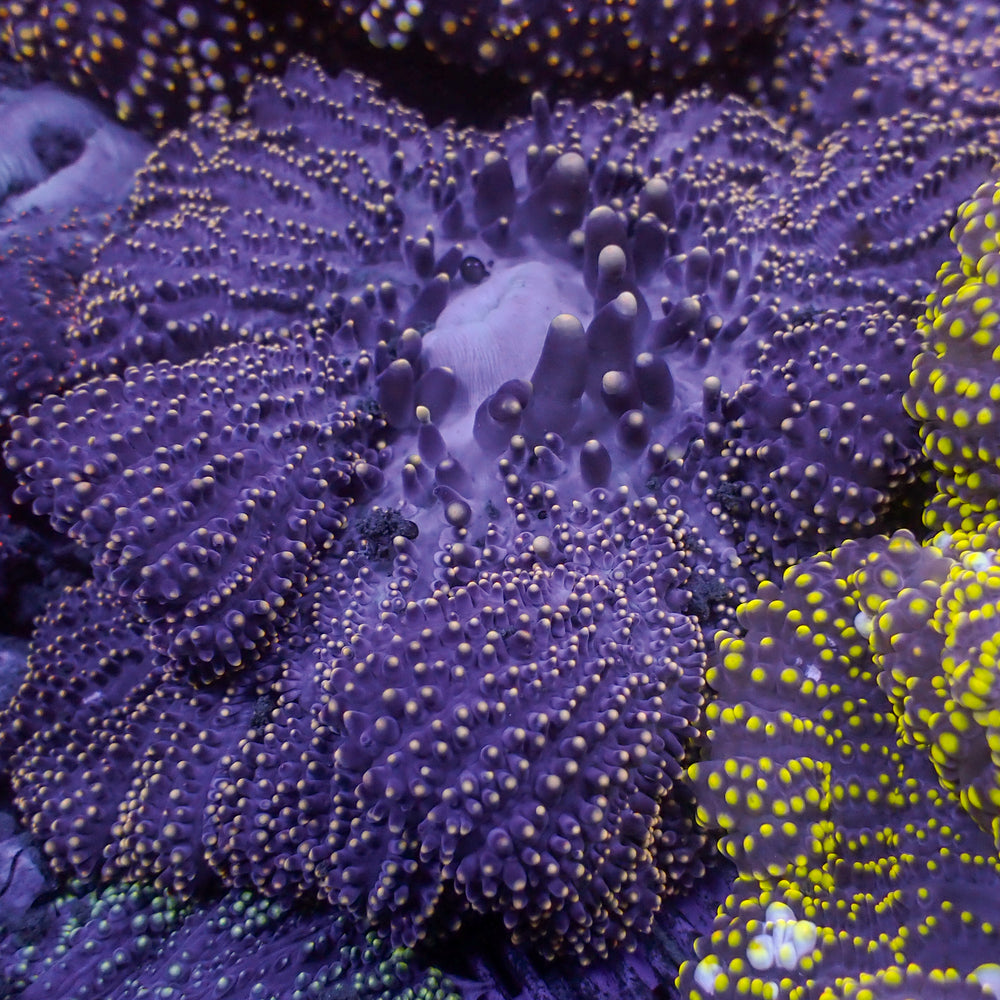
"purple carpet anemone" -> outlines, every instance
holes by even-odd
[[[910,354],[910,302],[930,284],[922,263],[935,255],[959,189],[977,181],[992,161],[995,136],[981,122],[903,117],[847,127],[816,150],[791,143],[764,118],[734,99],[719,102],[705,94],[637,108],[626,101],[552,109],[539,97],[529,119],[510,123],[500,135],[436,129],[348,73],[331,80],[308,61],[295,61],[284,81],[263,80],[251,90],[248,121],[198,120],[188,133],[170,135],[142,171],[128,235],[107,242],[83,283],[83,308],[69,335],[74,358],[62,384],[103,375],[14,421],[7,457],[24,482],[19,496],[90,548],[110,585],[136,595],[163,642],[195,660],[221,649],[234,661],[268,635],[278,596],[308,573],[317,532],[330,534],[308,493],[337,450],[364,458],[364,471],[337,489],[344,499],[376,490],[384,475],[391,491],[414,509],[458,510],[442,497],[475,505],[502,498],[491,471],[512,440],[510,462],[577,488],[629,485],[643,491],[651,480],[670,493],[697,468],[712,487],[702,524],[764,574],[816,544],[869,525],[910,482],[917,451],[906,421],[887,424]],[[275,490],[274,478],[289,459],[298,469],[276,491],[287,499],[269,507],[255,501],[253,519],[290,516],[289,502],[311,525],[285,525],[253,554],[228,523],[229,558],[197,556],[219,501],[244,489]],[[770,407],[756,407],[756,427],[740,413],[765,386],[739,388],[770,357],[782,357],[781,338],[821,337],[834,311],[854,306],[840,327],[838,353],[802,368]],[[809,444],[835,409],[830,452],[808,506],[799,503]],[[105,434],[128,439],[129,461],[96,460],[89,443],[91,412],[102,408]],[[256,406],[249,386],[216,391],[216,383],[247,365],[279,403]],[[393,434],[418,432],[411,452],[384,447],[377,420],[384,419]],[[871,353],[868,344],[881,323],[897,346]],[[167,497],[174,515],[149,522],[150,510]],[[788,443],[770,444],[788,420],[799,423]],[[220,627],[214,593],[239,624]],[[316,368],[314,345],[344,359]],[[322,415],[328,394],[343,399],[343,413]],[[75,460],[70,475],[51,474],[71,451]],[[246,473],[211,463],[249,461]],[[797,422],[804,392],[815,406]],[[708,424],[704,441],[690,419]]]
[[[292,910],[278,902],[235,891],[198,907],[182,903],[149,887],[120,886],[89,893],[78,884],[57,902],[58,920],[42,930],[40,943],[4,962],[0,983],[6,994],[31,1000],[57,993],[68,1000],[79,1000],[99,996],[104,1000],[136,1000],[140,998],[210,1000],[222,997],[279,996],[294,1000],[317,996],[348,996],[362,1000],[461,1000],[457,989],[440,972],[418,968],[410,952],[392,947],[372,933],[360,933],[343,917],[331,919],[329,913]],[[107,960],[106,941],[121,942],[112,961]],[[41,967],[28,979],[28,972],[36,961]]]
[[[35,509],[86,547],[101,545],[102,554],[94,560],[96,578],[118,595],[131,597],[154,628],[156,648],[218,672],[264,642],[301,592],[317,560],[343,526],[345,508],[381,485],[381,475],[367,444],[384,426],[381,420],[336,399],[356,390],[357,373],[337,359],[327,342],[295,329],[277,331],[272,337],[214,350],[201,360],[173,368],[167,362],[130,369],[124,375],[82,385],[43,415],[13,420],[10,455],[16,465],[28,465],[25,490]],[[64,440],[59,457],[42,458],[26,439],[29,435],[62,436],[64,430],[111,449],[97,455]],[[44,479],[46,466],[57,476]]]
[[[37,949],[13,949],[12,988],[30,997],[68,979],[76,995],[197,997],[259,985],[277,996],[503,997],[509,988],[425,974],[433,949],[478,931],[523,955],[598,966],[646,933],[713,861],[715,826],[739,879],[680,982],[691,996],[983,996],[996,989],[998,856],[990,833],[988,644],[987,619],[991,535],[963,550],[958,531],[983,530],[988,473],[968,463],[977,374],[952,383],[919,352],[929,325],[988,340],[994,316],[982,293],[949,293],[958,280],[988,285],[996,246],[991,194],[961,214],[963,264],[942,276],[930,319],[917,324],[960,199],[990,175],[1000,150],[1000,116],[985,99],[952,108],[885,98],[843,124],[791,134],[742,99],[700,89],[676,99],[548,100],[540,93],[495,132],[429,122],[353,72],[329,77],[312,59],[276,49],[310,25],[248,17],[252,45],[221,22],[228,4],[142,5],[133,21],[109,3],[71,3],[42,24],[19,3],[0,8],[0,32],[42,66],[69,44],[64,67],[150,121],[178,105],[211,110],[164,137],[136,177],[126,219],[49,313],[28,295],[16,317],[39,318],[55,352],[19,390],[3,451],[20,499],[75,543],[93,578],[63,591],[36,623],[25,680],[0,718],[0,758],[11,798],[60,878],[103,884],[107,899],[67,903],[70,919]],[[927,591],[950,559],[949,606],[935,618],[950,648],[892,663],[894,639],[913,633],[885,568],[909,545]],[[390,4],[332,9],[387,46],[464,47],[485,22]],[[646,12],[610,4],[599,18],[547,27],[553,76],[590,74],[589,30],[615,50],[618,25],[641,60]],[[778,6],[672,4],[648,15],[684,20],[677,72],[706,58],[701,28],[777,27]],[[952,536],[933,553],[905,534],[879,537],[919,506],[925,453],[956,485],[933,505]],[[487,26],[513,37],[503,61],[527,76],[517,45],[537,49],[547,5],[506,6]],[[903,675],[910,667],[938,671],[932,697],[962,704],[945,727],[909,697],[931,695]],[[284,75],[256,78],[236,116],[237,84],[273,59]],[[736,617],[752,576],[765,583]],[[563,39],[582,61],[557,64]],[[209,27],[218,48],[193,54]],[[119,974],[146,961],[153,979]]]
[[[1000,108],[997,63],[1000,52],[1000,23],[991,4],[970,0],[937,0],[931,3],[915,3],[910,0],[823,0],[798,5],[785,24],[785,33],[776,55],[765,70],[751,80],[751,87],[763,105],[773,110],[790,130],[820,136],[855,117],[876,117],[896,113],[901,107],[936,115],[956,112],[974,117],[994,118]]]
[[[382,49],[418,45],[437,62],[512,74],[520,83],[559,81],[615,82],[636,78],[651,84],[670,84],[722,57],[732,57],[744,41],[777,30],[793,0],[733,0],[721,5],[704,0],[638,5],[621,0],[577,11],[552,2],[452,4],[437,0],[390,0],[366,4],[348,0],[295,0],[278,10],[258,0],[135,0],[128,4],[102,0],[59,0],[46,5],[16,2],[0,5],[0,51],[106,100],[123,120],[154,124],[173,123],[196,111],[233,111],[255,73],[281,71],[291,54],[307,50],[319,55],[346,40],[364,41]]]
[[[631,930],[647,929],[664,896],[679,890],[700,873],[703,837],[689,825],[683,788],[669,795],[701,712],[704,640],[689,607],[705,557],[696,534],[678,513],[621,494],[595,495],[563,512],[553,491],[537,486],[510,507],[509,519],[498,517],[478,541],[463,527],[438,548],[438,581],[428,588],[416,547],[397,537],[392,573],[387,580],[365,579],[347,607],[340,593],[321,600],[317,615],[326,625],[319,636],[313,673],[294,665],[279,683],[276,709],[267,724],[242,742],[212,800],[210,858],[226,879],[268,892],[288,881],[390,928],[392,940],[413,945],[435,921],[456,921],[464,909],[501,913],[514,941],[530,938],[544,951],[599,955]],[[299,798],[298,836],[289,837],[284,817]],[[293,747],[302,776],[297,787],[288,780]]]
[[[213,872],[227,883],[272,895],[317,897],[364,918],[402,946],[457,925],[464,912],[500,913],[513,939],[528,938],[544,951],[594,957],[631,931],[645,929],[664,899],[701,875],[704,836],[693,828],[687,790],[673,787],[700,716],[705,643],[691,606],[696,592],[711,591],[712,572],[703,543],[678,511],[612,493],[562,511],[552,490],[535,486],[477,540],[466,527],[449,529],[432,566],[423,566],[418,548],[399,533],[384,558],[368,562],[368,529],[354,547],[331,553],[276,650],[245,675],[199,684],[166,660],[151,667],[146,634],[131,602],[109,597],[94,584],[67,593],[38,626],[25,683],[4,719],[15,800],[57,867],[84,879],[95,874],[147,882],[186,897]]]
[[[869,310],[850,308],[839,314],[831,309],[782,331],[763,347],[759,363],[732,394],[714,393],[705,406],[705,425],[682,462],[682,476],[702,485],[711,511],[737,540],[742,565],[761,576],[800,560],[810,548],[829,539],[864,533],[883,522],[890,509],[897,518],[912,506],[908,488],[918,483],[916,427],[898,419],[907,382],[905,364],[915,355],[919,337],[905,309]]]

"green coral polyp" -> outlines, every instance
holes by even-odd
[[[927,750],[943,787],[958,797],[967,812],[1000,844],[1000,676],[997,669],[997,653],[1000,648],[1000,533],[996,524],[977,532],[940,532],[922,546],[906,532],[893,537],[888,550],[873,559],[854,576],[866,602],[877,610],[871,643],[875,661],[880,669],[879,682],[894,706],[900,740]],[[875,572],[889,560],[904,569],[905,585],[889,590],[879,587]]]
[[[1000,517],[1000,450],[995,426],[1000,402],[1000,215],[1000,185],[993,181],[984,184],[960,209],[952,234],[960,259],[948,262],[939,271],[937,291],[929,298],[927,311],[919,325],[927,346],[915,361],[904,405],[910,415],[920,422],[923,447],[938,476],[938,494],[925,512],[925,523],[933,530],[976,532]]]
[[[753,996],[776,1000],[893,1000],[916,997],[1000,997],[1000,927],[995,908],[1000,876],[1000,438],[995,429],[1000,397],[1000,181],[987,183],[961,208],[952,235],[961,259],[944,265],[920,326],[926,345],[915,361],[904,405],[919,423],[923,448],[937,475],[937,493],[924,511],[930,537],[921,543],[909,531],[840,547],[788,569],[780,585],[766,583],[738,612],[742,632],[723,635],[707,679],[720,697],[705,710],[711,755],[689,769],[698,794],[700,821],[723,830],[720,847],[740,872],[732,892],[679,978],[692,999]]]

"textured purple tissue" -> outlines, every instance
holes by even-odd
[[[647,928],[660,905],[703,873],[704,837],[691,826],[691,799],[676,779],[701,709],[704,639],[690,608],[695,589],[713,581],[709,553],[677,507],[600,490],[563,512],[553,491],[536,487],[498,513],[482,539],[461,528],[447,529],[433,552],[399,532],[386,552],[366,550],[373,531],[328,554],[277,643],[251,668],[209,684],[145,650],[147,637],[130,601],[110,597],[94,584],[66,593],[38,627],[27,680],[3,719],[16,802],[41,834],[53,863],[68,874],[154,880],[187,897],[215,874],[230,885],[327,901],[385,930],[398,945],[440,935],[473,911],[499,914],[514,940],[531,940],[543,952],[595,957],[630,932]]]
[[[897,402],[914,347],[913,300],[930,283],[954,200],[992,161],[996,136],[977,120],[906,115],[846,125],[816,147],[791,139],[744,102],[703,92],[637,107],[628,97],[578,107],[534,98],[530,118],[510,121],[499,135],[435,128],[352,73],[331,79],[309,60],[294,59],[284,79],[256,82],[242,122],[206,117],[165,138],[138,180],[129,230],[102,246],[71,329],[67,391],[14,418],[6,458],[21,480],[20,495],[93,552],[96,584],[53,606],[35,648],[31,678],[5,719],[18,800],[65,871],[156,878],[188,894],[214,871],[234,884],[315,895],[383,924],[400,943],[455,923],[467,909],[498,909],[513,932],[553,951],[596,952],[649,919],[652,908],[699,864],[676,774],[697,721],[703,637],[724,626],[745,565],[764,575],[802,550],[867,530],[913,477],[917,450]],[[507,689],[542,699],[517,726],[499,725]],[[661,665],[681,680],[649,674],[638,635],[665,643]],[[551,816],[545,804],[570,777],[586,789]],[[588,590],[622,592],[612,612],[583,607]],[[421,669],[442,682],[387,681],[401,662]],[[599,674],[622,707],[584,697]],[[491,803],[507,794],[524,808],[495,819]],[[629,840],[618,855],[605,848],[605,823]],[[477,726],[499,761],[473,755]],[[568,844],[600,870],[562,862]],[[692,528],[732,549],[709,553]],[[475,699],[467,688],[472,664],[483,688]]]
[[[895,113],[902,107],[933,114],[953,112],[989,120],[1000,110],[997,63],[1000,47],[1000,23],[991,4],[973,0],[943,0],[933,3],[916,3],[911,0],[823,0],[817,3],[801,3],[786,23],[787,31],[773,64],[753,82],[761,102],[775,111],[790,128],[819,136],[853,118],[872,118]]]
[[[692,953],[694,942],[711,929],[717,910],[734,879],[734,870],[727,862],[706,872],[690,892],[676,898],[657,917],[649,934],[637,938],[635,951],[616,954],[583,970],[569,960],[544,963],[533,959],[529,952],[502,942],[483,940],[465,946],[458,961],[447,953],[431,952],[434,962],[447,971],[460,990],[463,1000],[601,1000],[605,998],[628,1000],[682,1000],[674,982],[681,965]],[[456,940],[460,949],[465,943],[461,936]]]
[[[22,408],[52,379],[61,391],[12,420],[6,455],[25,498],[92,556],[95,582],[62,594],[38,626],[27,680],[2,718],[5,763],[18,805],[63,873],[147,881],[184,898],[215,882],[317,900],[403,944],[432,941],[489,910],[534,1000],[587,978],[539,972],[527,950],[595,959],[701,874],[704,851],[683,773],[703,705],[702,662],[714,628],[734,628],[730,605],[749,571],[763,577],[846,537],[875,531],[917,480],[917,444],[899,403],[916,346],[914,319],[942,256],[954,206],[993,167],[1000,144],[998,108],[987,92],[950,100],[965,68],[976,87],[989,80],[991,26],[943,2],[909,18],[898,3],[854,5],[832,0],[796,12],[784,79],[796,82],[775,104],[800,131],[787,132],[742,100],[706,91],[639,104],[627,96],[575,106],[539,96],[495,135],[428,123],[351,73],[332,79],[305,58],[251,88],[244,118],[202,117],[164,139],[138,178],[127,229],[102,245],[75,309],[40,322],[56,337],[49,373],[16,387]],[[588,986],[615,995],[664,990],[657,923],[654,948],[598,968]],[[204,80],[207,105],[246,76],[255,53],[222,47],[208,76],[187,59],[182,101]],[[106,81],[125,111],[155,116],[166,91],[154,58],[148,105],[139,107],[123,78]],[[53,164],[82,144],[60,125],[58,99],[39,146]],[[220,5],[165,6],[189,30]],[[852,55],[857,72],[831,54],[850,31],[871,42]],[[568,22],[547,37],[588,60]],[[934,30],[952,19],[955,39],[979,32],[984,46],[950,44]],[[740,19],[772,8],[734,3],[725,14]],[[368,13],[369,23],[402,13],[389,2]],[[35,315],[30,294],[7,315]],[[83,21],[109,4],[80,3]]]
[[[703,486],[712,514],[690,513],[762,576],[821,544],[867,529],[912,480],[917,451],[907,421],[888,422],[912,350],[913,302],[929,286],[952,204],[988,169],[995,136],[979,120],[907,116],[844,126],[816,148],[793,141],[742,102],[701,93],[637,108],[626,98],[574,108],[534,100],[530,119],[510,121],[499,136],[427,125],[356,75],[329,78],[307,60],[296,60],[283,81],[260,80],[250,94],[245,125],[208,118],[166,138],[139,178],[130,233],[102,247],[69,341],[75,357],[67,377],[107,376],[15,421],[7,457],[24,481],[19,495],[98,552],[97,565],[111,585],[134,592],[168,648],[199,662],[221,648],[233,662],[269,636],[283,588],[309,579],[320,522],[303,529],[275,520],[275,542],[255,550],[237,536],[221,566],[202,565],[204,516],[189,520],[186,505],[219,511],[231,530],[246,488],[281,495],[293,521],[316,514],[308,490],[326,474],[314,462],[344,447],[366,463],[365,474],[336,489],[345,501],[383,485],[383,506],[400,502],[433,523],[438,501],[454,512],[501,499],[492,458],[516,440],[508,472],[561,479],[575,490],[623,483],[675,492]],[[779,400],[750,427],[746,368],[783,366],[788,337],[802,344],[797,369],[768,375]],[[586,378],[533,387],[580,352],[549,337],[554,316],[577,316],[587,344]],[[121,470],[92,455],[86,424],[105,402],[115,404],[102,430],[128,443]],[[382,448],[378,422],[358,415],[374,399],[395,434],[426,425],[425,444],[438,432],[445,446]],[[250,365],[279,404],[259,415],[232,383],[239,365]],[[814,356],[813,346],[841,313],[837,356]],[[282,436],[273,454],[244,442],[243,425]],[[162,488],[178,517],[146,525]],[[486,279],[465,280],[461,261],[492,261]],[[872,328],[885,329],[899,349],[872,354]],[[815,442],[826,418],[837,424],[828,458]],[[333,390],[345,409],[329,421],[319,396]],[[220,623],[212,594],[236,617]],[[72,450],[73,476],[54,476]],[[128,364],[157,364],[119,381]],[[700,390],[706,374],[720,379],[708,397]],[[212,397],[220,376],[230,387]]]
[[[293,0],[277,6],[263,1],[198,0],[185,4],[131,0],[127,15],[121,5],[104,0],[59,5],[58,15],[43,16],[30,4],[10,4],[0,9],[0,43],[11,58],[28,62],[55,77],[100,95],[121,117],[147,126],[178,122],[195,110],[231,111],[242,100],[243,90],[256,71],[281,71],[290,53],[308,51],[320,56],[341,50],[342,43],[363,43],[362,59],[378,63],[367,43],[382,49],[403,47],[410,39],[409,57],[387,50],[403,66],[413,62],[413,48],[427,49],[420,65],[430,72],[443,63],[507,73],[519,82],[605,83],[627,79],[652,85],[671,84],[717,60],[734,60],[745,37],[774,33],[793,4],[791,0],[732,0],[723,5],[697,0],[641,4],[619,0],[575,11],[555,2],[481,2],[473,5],[434,0],[413,4],[390,0],[366,5],[342,0]],[[470,74],[468,86],[478,86],[478,79]]]

